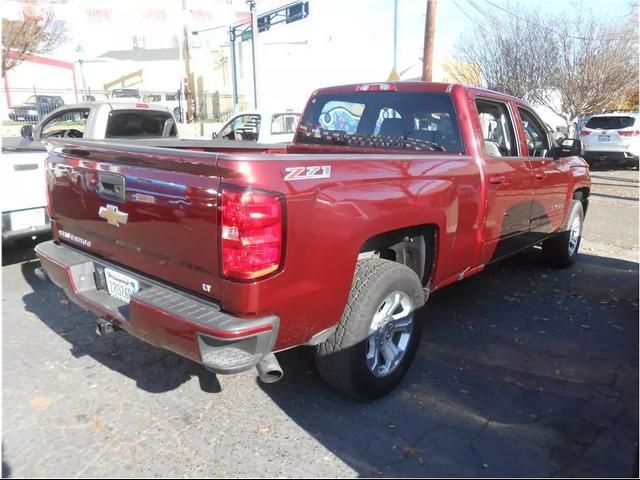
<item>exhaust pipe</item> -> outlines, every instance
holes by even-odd
[[[98,318],[96,321],[96,334],[99,336],[105,336],[114,332],[116,328],[114,324],[110,321],[104,318]]]
[[[256,365],[260,380],[264,383],[273,383],[279,381],[283,376],[283,372],[281,367],[278,361],[273,353],[268,353],[270,354],[265,355],[261,361]]]
[[[34,269],[34,274],[38,279],[42,281],[46,281],[48,279],[46,271],[41,267],[38,267]]]

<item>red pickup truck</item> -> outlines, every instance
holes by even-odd
[[[395,387],[406,372],[418,347],[422,324],[413,316],[433,291],[479,272],[488,264],[540,243],[545,258],[559,268],[575,262],[590,191],[590,175],[576,139],[555,147],[542,121],[529,106],[518,99],[487,90],[443,83],[405,82],[341,86],[316,90],[308,102],[292,144],[283,146],[226,144],[222,142],[159,140],[150,146],[69,139],[51,140],[47,164],[48,204],[55,238],[35,248],[47,275],[78,304],[97,314],[99,334],[121,328],[145,341],[189,358],[217,373],[235,373],[256,366],[262,381],[276,381],[283,373],[273,353],[300,345],[314,345],[319,374],[340,392],[362,400],[378,398]]]

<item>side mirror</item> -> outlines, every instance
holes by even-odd
[[[216,132],[212,132],[211,137],[213,139],[218,139],[218,133]]]
[[[33,139],[33,129],[32,125],[27,124],[22,127],[20,131],[22,137],[29,139]]]
[[[563,157],[576,156],[582,156],[582,144],[580,140],[576,139],[567,139],[562,140],[561,146],[557,147],[552,147],[549,151],[549,156],[555,159]]]
[[[560,131],[557,131],[552,134],[552,136],[555,143],[556,141],[556,144],[561,144],[567,137],[567,135]]]

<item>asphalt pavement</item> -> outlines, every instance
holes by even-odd
[[[399,389],[380,401],[364,405],[341,398],[323,384],[314,368],[310,349],[299,348],[278,355],[285,373],[283,381],[268,385],[259,384],[255,370],[232,376],[214,376],[197,364],[146,344],[122,332],[99,338],[94,335],[94,317],[68,301],[58,288],[34,275],[38,262],[33,258],[31,241],[3,247],[2,288],[2,376],[2,476],[108,477],[137,476],[353,477],[358,476],[534,476],[573,475],[630,476],[638,464],[638,171],[593,171],[594,186],[586,222],[582,253],[574,267],[561,271],[547,269],[535,249],[434,294],[419,315],[425,323],[421,346],[413,365]]]

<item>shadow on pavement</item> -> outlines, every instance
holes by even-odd
[[[43,236],[40,236],[35,239],[27,238],[2,242],[2,267],[35,259],[36,257],[34,250],[35,246],[39,243],[50,239],[51,235],[47,235]]]
[[[533,250],[434,294],[419,316],[426,323],[420,348],[412,367],[398,390],[382,400],[368,404],[355,403],[336,394],[322,383],[314,368],[311,348],[295,349],[278,355],[285,374],[282,382],[260,386],[285,413],[331,452],[362,476],[464,476],[630,475],[633,471],[637,446],[638,404],[638,263],[581,254],[577,264],[568,270],[556,271],[542,267],[540,251]]]
[[[85,311],[69,301],[63,291],[49,281],[42,281],[35,276],[34,269],[40,265],[38,260],[21,264],[23,276],[33,288],[33,292],[23,296],[26,310],[33,313],[54,332],[70,343],[72,356],[77,357],[88,355],[109,368],[135,380],[138,387],[152,393],[166,392],[175,389],[195,376],[199,379],[201,389],[206,392],[217,393],[221,391],[220,385],[215,375],[194,362],[168,351],[151,346],[122,331],[118,331],[105,337],[97,337],[95,333],[95,315]]]

